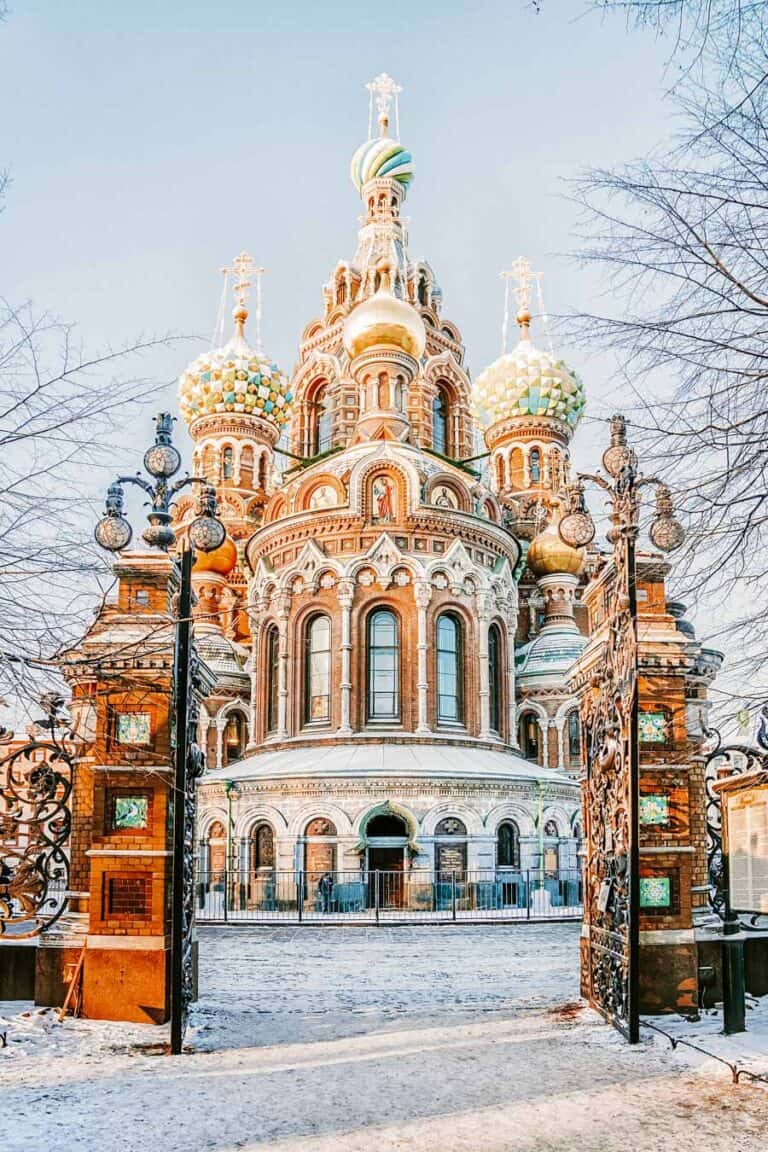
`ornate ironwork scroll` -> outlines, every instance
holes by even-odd
[[[622,466],[612,489],[612,527],[608,536],[614,548],[614,571],[606,608],[608,635],[603,657],[590,689],[582,696],[582,718],[586,755],[585,813],[587,853],[585,873],[585,917],[588,927],[587,992],[592,1003],[632,1044],[639,1040],[638,989],[638,852],[637,817],[638,774],[635,549],[638,515],[634,452]]]
[[[68,851],[71,828],[70,797],[73,779],[73,761],[65,739],[58,736],[56,729],[64,726],[63,698],[47,697],[48,719],[39,722],[38,727],[49,731],[51,736],[30,740],[7,754],[0,762],[0,936],[16,939],[35,937],[54,924],[67,908],[70,868]],[[0,742],[8,746],[13,740],[12,733],[1,731]]]
[[[757,734],[757,747],[739,743],[723,745],[719,731],[715,729],[706,729],[708,744],[705,768],[708,892],[709,903],[715,913],[724,921],[729,914],[722,847],[722,803],[720,795],[711,786],[724,776],[737,775],[758,770],[768,770],[768,705],[764,705],[761,710]],[[768,918],[755,914],[740,918],[733,914],[734,922],[738,919],[741,927],[747,930],[765,930],[768,925]]]

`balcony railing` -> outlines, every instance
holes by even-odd
[[[196,914],[198,922],[223,923],[403,922],[463,921],[580,920],[582,915],[582,877],[580,871],[549,871],[538,868],[527,870],[508,869],[446,872],[361,871],[324,873],[284,871],[199,870],[196,877]]]

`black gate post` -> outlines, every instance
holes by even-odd
[[[188,721],[192,597],[191,580],[193,553],[188,548],[183,551],[181,559],[181,579],[177,624],[174,685],[175,689],[174,712],[175,736],[173,802],[173,846],[171,944],[171,1055],[180,1054],[182,1050],[185,1009],[183,993],[184,907],[184,865],[186,826],[187,789]]]

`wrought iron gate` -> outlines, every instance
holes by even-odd
[[[42,700],[48,715],[35,726],[47,735],[28,740],[8,753],[0,762],[0,937],[19,939],[37,936],[56,922],[66,910],[69,891],[70,864],[68,855],[71,821],[69,802],[73,781],[73,763],[68,718],[63,706],[63,698],[51,695]],[[13,733],[0,729],[0,746],[13,744]]]

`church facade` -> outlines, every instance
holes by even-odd
[[[519,342],[471,383],[459,327],[444,314],[442,293],[430,263],[412,258],[401,209],[413,177],[413,158],[389,131],[395,85],[384,75],[371,85],[379,127],[354,155],[350,172],[364,209],[354,256],[337,264],[322,292],[322,313],[303,327],[297,366],[290,381],[246,335],[246,294],[253,268],[245,254],[235,261],[235,332],[228,345],[198,358],[180,378],[181,409],[194,441],[193,471],[215,485],[229,538],[218,552],[198,559],[194,574],[198,646],[217,680],[201,723],[208,768],[199,790],[199,864],[208,883],[219,886],[225,863],[245,879],[241,900],[263,901],[273,876],[369,873],[373,868],[413,877],[438,872],[476,873],[502,884],[512,873],[538,869],[539,882],[579,869],[581,753],[577,702],[567,676],[586,644],[588,627],[580,593],[600,558],[564,545],[557,532],[562,493],[570,474],[570,444],[585,404],[582,382],[556,357],[530,341],[530,268],[517,261]],[[180,536],[194,511],[191,497],[176,508]],[[670,617],[671,640],[681,636]]]

